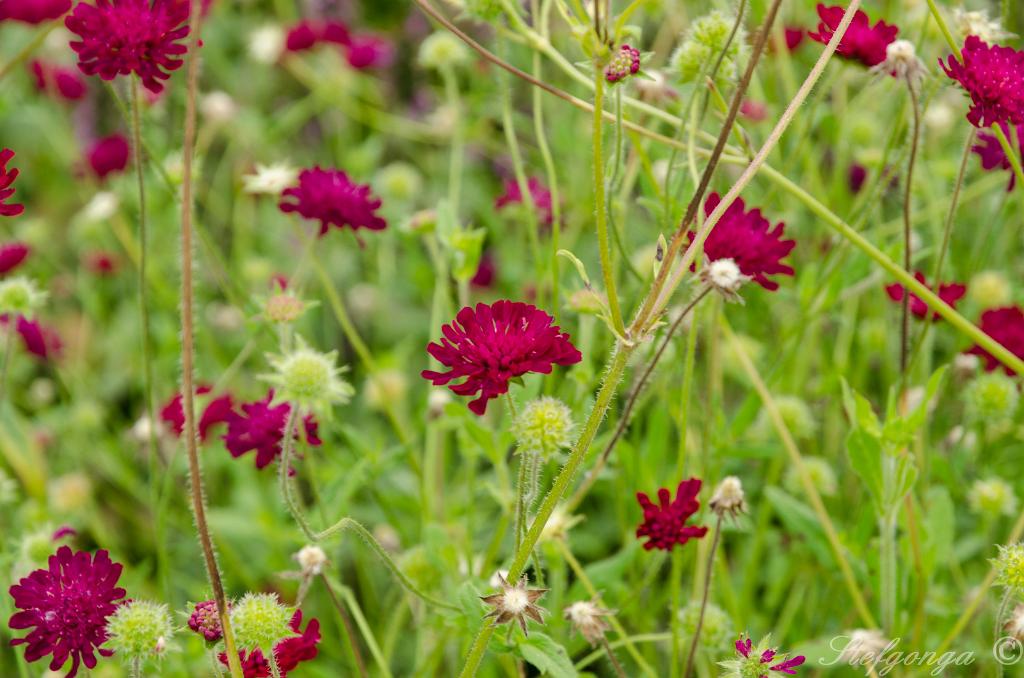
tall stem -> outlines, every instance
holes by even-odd
[[[720,513],[716,521],[711,548],[708,555],[703,587],[703,591],[700,609],[696,626],[690,646],[683,678],[689,678],[693,670],[704,618],[710,591],[714,560],[720,540],[723,517]]]
[[[293,454],[298,416],[297,408],[293,404],[289,403],[290,408],[281,444],[282,451],[279,463],[279,484],[282,497],[289,511],[306,538],[312,542],[317,542],[317,537],[292,494],[290,475],[290,463]]]
[[[886,513],[879,517],[880,539],[879,544],[880,618],[882,626],[888,637],[892,637],[896,630],[897,580],[898,576],[897,561],[897,539],[896,535],[897,517],[897,509],[887,509]],[[889,469],[894,466],[895,459],[884,459],[883,464],[883,472],[887,477],[887,482],[891,482],[892,473]]]
[[[912,231],[911,218],[913,173],[916,163],[919,142],[921,117],[917,97],[913,80],[908,76],[906,81],[911,103],[913,118],[913,127],[911,135],[911,147],[904,189],[903,209],[904,269],[909,272],[912,270]],[[904,288],[902,297],[901,312],[900,359],[901,388],[907,377],[909,342],[909,309],[910,291]],[[934,280],[933,284],[938,285],[938,281]]]
[[[190,12],[192,28],[189,39],[188,56],[185,123],[184,127],[181,217],[181,330],[182,383],[181,387],[184,422],[183,436],[188,457],[192,509],[209,581],[218,608],[229,667],[232,678],[244,678],[228,613],[228,604],[217,563],[206,515],[204,484],[199,459],[195,413],[193,304],[193,223],[193,158],[196,130],[196,103],[198,88],[198,43],[201,21],[200,0],[192,0]]]
[[[608,215],[605,194],[606,188],[603,150],[604,74],[599,64],[594,64],[594,106],[592,132],[593,170],[593,181],[595,216],[600,259],[612,326],[619,337],[626,337],[626,332],[617,295],[614,271],[612,267],[610,242],[608,235]]]

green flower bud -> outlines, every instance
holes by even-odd
[[[570,447],[573,442],[573,432],[574,426],[571,409],[558,399],[545,396],[528,403],[512,424],[512,431],[516,438],[520,453],[537,454],[545,458],[550,457],[561,449]]]
[[[996,271],[982,271],[972,277],[967,287],[969,300],[984,308],[992,308],[1006,305],[1011,302],[1012,294],[1011,286],[1008,279],[1003,273]]]
[[[834,470],[826,459],[814,456],[805,456],[803,460],[803,466],[818,492],[825,496],[834,496],[837,490],[837,478]],[[795,465],[791,465],[787,468],[784,478],[784,486],[791,494],[799,494],[803,492],[803,487],[798,469]]]
[[[1002,515],[1009,516],[1017,515],[1017,498],[1011,485],[1002,479],[997,477],[978,479],[972,485],[968,493],[968,503],[972,511],[992,518],[996,518]]]
[[[685,83],[695,80],[704,72],[705,77],[710,75],[710,70],[724,51],[717,75],[717,79],[726,81],[733,80],[738,76],[740,66],[746,62],[749,51],[747,44],[746,32],[741,25],[730,43],[726,46],[734,24],[734,19],[717,10],[696,19],[684,36],[683,41],[672,55],[669,70],[678,80]]]
[[[130,660],[147,658],[160,653],[173,633],[172,621],[167,606],[143,600],[136,600],[121,605],[108,620],[107,625],[108,640],[107,647],[126,659]]]
[[[291,611],[280,603],[275,594],[266,594],[248,593],[233,606],[230,613],[230,622],[239,648],[258,648],[265,653],[271,650],[278,641],[293,634],[289,626]]]
[[[805,440],[813,437],[817,430],[817,423],[808,404],[798,397],[784,395],[776,397],[776,405],[786,426],[794,437],[799,440]],[[774,426],[766,410],[761,409],[753,426],[753,432],[757,438],[764,439],[771,438],[774,434]]]
[[[267,321],[276,324],[291,324],[300,318],[311,305],[286,290],[282,290],[265,299],[263,314]]]
[[[383,167],[378,173],[375,185],[384,199],[400,202],[407,202],[416,198],[421,191],[423,183],[422,177],[416,168],[406,163],[396,162]]]
[[[701,645],[713,653],[720,652],[719,648],[725,648],[730,646],[735,638],[735,632],[731,619],[723,609],[708,601],[701,630]],[[679,613],[682,634],[687,638],[692,638],[696,631],[701,605],[699,600],[692,600]]]
[[[298,348],[289,353],[279,356],[272,356],[268,359],[275,370],[274,374],[264,376],[265,380],[274,385],[277,390],[277,400],[289,402],[305,410],[321,412],[326,412],[333,404],[343,404],[349,401],[354,392],[352,386],[339,377],[343,369],[335,366],[337,352],[324,354],[311,349],[302,338],[297,337]]]
[[[998,546],[999,552],[997,558],[992,561],[997,573],[995,583],[1017,591],[1024,591],[1024,544],[1018,543],[1008,546]]]
[[[468,60],[468,50],[459,39],[446,31],[438,31],[427,37],[421,44],[418,58],[420,64],[426,68],[440,70],[448,68],[453,68]]]
[[[1012,418],[1017,409],[1019,396],[1015,381],[1000,371],[982,374],[966,386],[963,395],[968,419],[977,422],[1003,422]]]
[[[46,297],[46,293],[39,290],[34,281],[20,276],[0,281],[0,314],[22,315],[31,316],[38,307],[42,304]]]

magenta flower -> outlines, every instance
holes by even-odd
[[[78,55],[80,70],[87,75],[98,75],[105,80],[112,80],[118,75],[137,74],[145,87],[154,93],[160,93],[164,86],[161,81],[170,78],[170,72],[180,68],[184,62],[179,58],[187,52],[186,46],[180,43],[189,33],[188,19],[191,3],[177,0],[139,0],[95,0],[95,5],[84,2],[79,3],[65,21],[66,27],[82,39],[69,44]]]
[[[768,220],[763,217],[759,208],[745,213],[743,200],[737,198],[728,208],[708,236],[704,244],[704,255],[711,261],[728,258],[734,260],[743,274],[750,277],[765,289],[774,290],[778,288],[778,284],[766,276],[777,274],[794,275],[793,268],[781,262],[797,244],[794,240],[782,240],[785,225],[781,221],[773,228]],[[705,202],[705,213],[709,216],[722,201],[717,193],[712,193]],[[696,235],[692,230],[688,235],[691,243]]]
[[[313,23],[307,20],[303,20],[290,28],[286,34],[285,49],[290,52],[298,52],[310,49],[316,45],[319,35],[318,27]]]
[[[553,220],[552,211],[552,194],[536,177],[530,177],[527,182],[528,189],[531,195],[534,206],[537,211],[538,219],[543,225],[550,226]],[[501,209],[510,204],[522,204],[524,199],[517,180],[513,178],[504,180],[504,192],[495,201],[495,209]]]
[[[86,155],[89,166],[96,177],[101,180],[113,173],[124,171],[129,162],[130,148],[127,138],[120,134],[114,134],[95,141],[89,148]]]
[[[1018,305],[987,310],[981,316],[980,329],[989,336],[1019,358],[1024,359],[1024,312]],[[1002,366],[1006,373],[1012,375],[1016,372],[1004,365],[979,345],[974,345],[967,353],[977,355],[985,361],[986,371],[992,371]]]
[[[81,664],[92,670],[97,664],[96,654],[109,657],[113,652],[99,648],[107,639],[106,622],[126,593],[124,589],[116,586],[123,566],[112,562],[106,550],[98,550],[94,556],[84,551],[72,552],[68,546],[62,546],[49,558],[48,569],[38,569],[10,587],[9,592],[18,611],[11,616],[8,624],[11,629],[32,629],[25,637],[12,640],[11,646],[26,645],[25,660],[31,663],[51,654],[50,670],[57,671],[71,658],[72,665],[66,678],[75,677]]]
[[[15,191],[11,186],[19,174],[19,169],[9,169],[5,166],[15,155],[13,151],[9,149],[0,147],[0,216],[6,216],[10,217],[20,215],[24,210],[24,206],[20,204],[8,203],[7,200],[11,198]]]
[[[853,163],[849,166],[848,173],[848,185],[851,193],[856,194],[860,192],[864,185],[868,175],[867,168],[858,163]]]
[[[691,538],[698,539],[704,537],[708,528],[701,526],[690,526],[685,523],[701,507],[697,497],[703,482],[695,477],[678,483],[676,498],[672,501],[670,491],[664,487],[658,490],[659,505],[653,504],[645,492],[637,492],[636,497],[643,510],[643,520],[636,530],[636,538],[649,538],[643,545],[646,550],[658,549],[670,552],[676,544],[683,545]]]
[[[205,407],[197,424],[198,432],[200,440],[205,442],[212,427],[218,424],[229,422],[233,412],[233,400],[231,394],[225,394],[212,399]],[[160,419],[167,424],[176,436],[180,437],[184,430],[185,420],[182,394],[178,393],[167,402],[160,411]],[[210,386],[204,385],[196,389],[196,395],[202,395],[209,394],[212,390]]]
[[[302,616],[301,610],[296,610],[290,622],[291,629],[299,635],[284,638],[276,643],[273,650],[282,678],[286,678],[287,674],[297,668],[301,662],[312,660],[318,655],[317,646],[321,639],[319,628],[319,621],[315,618],[310,619],[304,631],[300,631]],[[244,678],[268,678],[271,674],[269,663],[260,649],[253,649],[247,654],[243,651],[239,651]],[[227,666],[227,655],[222,651],[218,656],[221,663]]]
[[[223,630],[216,602],[212,600],[207,600],[195,604],[187,623],[190,629],[201,636],[208,642],[217,642],[223,637]]]
[[[789,52],[794,52],[803,42],[806,32],[803,28],[795,26],[786,26],[784,29],[784,36],[786,47]]]
[[[607,65],[604,72],[606,81],[610,83],[616,83],[626,78],[639,72],[641,65],[641,56],[639,51],[627,44],[623,44],[615,55]]]
[[[251,451],[256,452],[255,463],[257,469],[263,469],[281,454],[285,429],[291,408],[288,402],[272,405],[274,394],[272,389],[263,400],[241,404],[241,415],[232,410],[227,417],[228,429],[224,437],[226,447],[231,455],[237,458]],[[303,430],[307,444],[318,447],[322,442],[318,437],[318,423],[310,413],[303,418]]]
[[[787,659],[785,655],[779,657],[777,650],[769,648],[762,651],[758,654],[749,638],[739,638],[735,644],[736,651],[744,658],[740,662],[743,669],[743,675],[757,675],[761,678],[768,678],[769,673],[761,673],[761,671],[775,672],[790,675],[795,675],[795,668],[805,663],[805,656],[798,656]],[[767,669],[763,668],[767,664]]]
[[[432,342],[426,347],[429,354],[450,369],[446,372],[422,371],[421,375],[437,386],[448,385],[452,392],[464,396],[479,394],[469,405],[470,410],[479,415],[484,415],[488,401],[507,392],[510,380],[531,372],[549,374],[555,365],[571,365],[582,361],[581,353],[572,345],[569,335],[553,324],[553,317],[533,306],[525,303],[500,300],[491,305],[477,304],[475,308],[465,307],[457,315],[455,321],[442,327],[441,343]],[[454,379],[466,378],[461,384],[450,384]]]
[[[0,21],[11,20],[34,25],[59,18],[65,14],[71,7],[71,0],[0,0]]]
[[[958,283],[944,283],[939,285],[937,293],[942,301],[955,308],[956,304],[966,293],[965,285]],[[929,312],[929,306],[915,294],[910,294],[909,309],[915,317],[922,319],[929,317],[934,321],[940,318],[937,312]],[[888,296],[895,302],[902,302],[905,290],[903,285],[896,283],[885,287]],[[924,274],[920,271],[914,274],[916,280],[932,289],[927,283]]]
[[[390,42],[380,37],[371,35],[352,35],[344,46],[346,60],[351,67],[358,70],[364,70],[378,68],[386,68],[392,63],[394,55],[394,49]]]
[[[972,104],[966,118],[975,126],[981,128],[997,124],[1024,125],[1024,52],[997,45],[991,46],[976,36],[970,35],[966,39],[962,52],[963,64],[952,55],[948,57],[948,64],[939,59],[940,65],[948,77],[958,82],[971,97]]]
[[[319,220],[321,224],[320,235],[326,234],[332,225],[341,228],[383,230],[387,225],[386,220],[375,213],[383,202],[372,196],[370,186],[353,183],[345,172],[337,170],[326,170],[317,166],[300,172],[297,185],[285,190],[279,208],[283,213],[295,212],[308,219]],[[289,197],[295,202],[286,202]]]
[[[989,171],[997,169],[1008,171],[1009,179],[1007,191],[1012,191],[1015,185],[1016,177],[1011,164],[996,136],[986,132],[978,132],[979,143],[972,146],[972,152],[978,155],[981,161],[982,168]],[[1024,125],[1016,125],[1015,129],[1017,137],[1018,147],[1024,154]],[[1007,139],[1012,142],[1013,137],[1009,126],[1005,123],[999,123]]]
[[[67,101],[77,101],[83,99],[87,93],[86,83],[79,72],[74,69],[33,59],[28,68],[33,77],[36,88],[41,92],[47,92]]]
[[[58,356],[63,348],[63,343],[56,331],[43,325],[38,320],[30,320],[24,316],[19,315],[15,324],[15,330],[21,338],[26,351],[43,361],[49,360]]]
[[[872,27],[866,13],[857,9],[854,17],[836,50],[836,54],[853,61],[858,61],[870,68],[885,61],[887,46],[895,40],[899,31],[897,27],[880,20]],[[842,20],[845,11],[844,7],[818,4],[817,11],[821,20],[818,26],[818,33],[808,32],[810,38],[823,44],[828,44]]]
[[[488,288],[492,286],[495,280],[497,272],[497,268],[494,256],[491,252],[487,251],[482,253],[476,272],[469,282],[473,287],[482,288]]]
[[[12,272],[20,266],[26,259],[32,250],[27,244],[20,242],[10,242],[8,243],[0,244],[0,277]]]

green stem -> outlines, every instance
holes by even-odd
[[[281,445],[281,453],[278,472],[279,488],[286,506],[297,524],[307,539],[313,542],[317,541],[317,537],[303,514],[301,508],[292,494],[291,481],[289,474],[291,460],[295,444],[296,426],[298,419],[298,411],[294,404],[289,403],[289,412]]]
[[[1006,157],[1008,158],[1016,178],[1016,184],[1024,191],[1024,172],[1018,152],[1014,149],[1002,128],[999,124],[994,124],[991,129],[998,140]]]
[[[263,653],[268,662],[272,678],[281,678],[281,673],[277,661],[276,656],[272,648]]]
[[[879,542],[880,620],[887,637],[895,637],[896,625],[898,567],[896,530],[897,524],[897,510],[887,508],[886,515],[879,516]],[[888,485],[894,482],[895,459],[890,454],[883,462],[884,483]]]
[[[386,660],[382,653],[374,635],[362,612],[357,600],[350,589],[346,587],[339,587],[342,598],[350,610],[357,626],[360,630],[368,647],[382,674],[386,678],[391,678],[391,673]]]
[[[326,589],[333,605],[338,613],[345,635],[346,641],[346,645],[356,666],[358,673],[361,678],[367,678],[368,674],[366,668],[361,652],[355,638],[355,634],[349,616],[341,602],[338,598],[327,576],[321,573],[320,578]]]
[[[447,104],[453,114],[453,133],[449,168],[448,197],[453,211],[457,216],[461,197],[461,184],[462,180],[465,143],[462,116],[462,108],[457,79],[451,67],[446,65],[440,69],[444,85]]]
[[[906,80],[910,98],[913,118],[913,126],[911,135],[911,147],[904,189],[903,209],[904,269],[908,272],[912,270],[912,226],[911,226],[913,175],[916,163],[920,133],[921,118],[917,96],[912,79],[908,76]],[[909,308],[910,294],[904,291],[901,304],[900,367],[901,385],[907,378],[910,318]],[[937,290],[938,282],[934,281]]]
[[[131,678],[142,678],[142,661],[140,657],[136,657],[131,660],[129,667],[129,673]]]
[[[595,62],[594,69],[594,104],[592,134],[593,168],[593,182],[595,214],[600,260],[612,327],[618,337],[626,338],[626,330],[624,325],[617,295],[614,271],[612,267],[610,242],[608,236],[607,209],[605,195],[605,173],[603,151],[604,76],[603,69]]]

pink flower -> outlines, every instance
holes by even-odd
[[[127,138],[120,134],[114,134],[95,141],[89,148],[87,152],[87,161],[94,175],[101,180],[113,173],[124,171],[128,164],[130,152],[130,147]]]
[[[767,106],[762,102],[745,99],[742,103],[740,109],[740,113],[746,118],[754,122],[760,122],[766,119],[767,115]]]
[[[237,458],[251,451],[256,451],[255,464],[257,469],[263,469],[278,457],[282,451],[282,442],[291,408],[287,401],[273,406],[274,393],[272,389],[263,400],[247,403],[241,405],[242,414],[231,411],[227,419],[228,429],[224,437],[226,448],[233,457]],[[318,425],[316,420],[311,414],[303,418],[303,430],[307,443],[312,446],[318,446],[323,443],[318,437]],[[298,440],[298,431],[294,435]]]
[[[298,185],[285,190],[279,207],[282,212],[295,212],[308,219],[319,220],[321,224],[320,235],[326,234],[331,225],[341,228],[383,230],[387,225],[386,220],[376,214],[382,203],[371,195],[371,186],[353,183],[345,172],[337,170],[326,170],[318,166],[301,171]],[[288,198],[295,200],[287,203]]]
[[[29,69],[33,76],[37,89],[43,92],[50,92],[67,101],[77,101],[83,99],[87,93],[86,83],[78,71],[55,64],[50,64],[34,59],[29,65]]]
[[[0,22],[7,20],[17,21],[29,24],[38,24],[58,18],[64,15],[71,7],[71,0],[0,0]]]
[[[302,617],[302,610],[296,610],[290,622],[291,629],[299,635],[288,637],[276,643],[273,650],[282,678],[286,678],[288,672],[293,671],[302,662],[314,659],[318,653],[317,646],[321,639],[319,628],[319,621],[315,618],[310,619],[305,630],[300,632]],[[252,649],[247,656],[244,650],[239,652],[244,678],[268,678],[271,674],[269,663],[259,649]],[[227,666],[227,655],[222,651],[218,656],[221,663]]]
[[[62,342],[58,334],[51,328],[44,326],[37,320],[30,320],[20,314],[16,320],[15,330],[20,336],[26,351],[43,361],[49,360],[58,356],[63,348]]]
[[[605,78],[608,83],[616,83],[626,78],[639,72],[641,65],[640,51],[627,44],[623,44],[618,51],[605,68]]]
[[[786,26],[784,29],[784,37],[787,50],[791,52],[795,51],[803,42],[806,32],[802,27]]]
[[[233,412],[233,400],[231,394],[225,394],[210,400],[204,409],[197,424],[200,441],[206,442],[211,428],[218,424],[229,422]],[[170,426],[171,430],[180,437],[184,431],[185,419],[182,394],[178,393],[167,402],[161,410],[160,415],[161,420]],[[212,390],[210,386],[204,385],[196,389],[196,395],[208,395]]]
[[[0,244],[0,276],[5,275],[12,272],[22,264],[31,252],[31,248],[27,244],[20,242],[11,242]]]
[[[488,401],[507,392],[510,380],[531,372],[549,374],[555,365],[571,365],[582,361],[581,353],[571,344],[569,335],[553,324],[553,317],[527,303],[500,300],[491,305],[479,303],[475,308],[466,307],[459,311],[454,322],[443,326],[441,343],[432,342],[427,347],[428,354],[450,369],[446,372],[422,371],[421,375],[437,386],[448,385],[452,392],[465,396],[479,394],[478,398],[469,403],[469,409],[478,415],[484,415]],[[467,378],[460,384],[449,385],[453,380]]]
[[[527,186],[532,198],[537,213],[538,219],[543,225],[549,226],[553,223],[552,208],[552,194],[536,177],[530,177],[527,182]],[[510,204],[523,204],[524,199],[517,180],[513,178],[504,180],[504,192],[495,201],[495,209],[501,209]]]
[[[208,642],[217,642],[223,637],[223,630],[217,604],[213,599],[196,603],[187,623],[190,629],[200,635]]]
[[[186,53],[187,47],[179,42],[189,34],[188,17],[191,3],[177,0],[127,0],[95,0],[95,5],[83,1],[79,3],[65,21],[66,27],[82,39],[69,44],[78,55],[80,70],[87,75],[98,75],[105,80],[112,80],[118,75],[137,74],[145,87],[155,94],[161,92],[164,86],[161,81],[170,78],[170,72],[180,68],[184,62],[180,57]]]
[[[686,525],[687,520],[701,507],[697,497],[702,484],[700,479],[690,478],[679,483],[675,499],[671,500],[671,492],[665,488],[658,489],[659,505],[653,504],[645,492],[637,492],[636,496],[643,510],[643,521],[636,531],[637,538],[649,538],[643,545],[646,550],[658,549],[670,552],[676,544],[683,545],[691,538],[698,539],[706,535],[707,527]]]
[[[480,288],[488,288],[493,284],[496,274],[496,264],[493,255],[489,252],[484,252],[481,256],[477,270],[470,282],[472,286]]]
[[[996,45],[991,46],[976,36],[970,35],[966,39],[962,52],[963,64],[952,55],[948,57],[948,64],[939,59],[940,65],[948,77],[958,82],[971,97],[972,105],[966,117],[974,125],[980,128],[999,123],[1004,124],[1024,125],[1024,52]]]
[[[887,46],[895,40],[899,31],[897,27],[880,20],[874,26],[870,25],[868,15],[858,9],[854,16],[835,53],[850,60],[858,61],[870,68],[885,61]],[[841,22],[846,10],[842,7],[817,4],[817,11],[821,21],[818,26],[818,33],[808,32],[809,37],[823,44],[828,43]]]
[[[978,132],[979,143],[972,146],[972,151],[979,156],[983,170],[1001,169],[1009,172],[1009,179],[1007,191],[1011,191],[1015,187],[1016,175],[1012,170],[1012,166],[999,141],[995,135],[985,132]],[[1018,147],[1024,154],[1024,125],[1016,125],[1015,128],[1017,137]],[[1012,142],[1013,137],[1009,126],[1004,122],[999,124],[1007,139]]]
[[[728,258],[734,260],[743,274],[750,277],[765,289],[774,290],[778,288],[778,284],[766,276],[776,274],[793,275],[794,270],[781,262],[797,244],[792,240],[783,240],[784,223],[780,222],[773,228],[768,220],[763,217],[758,208],[745,213],[743,200],[738,198],[729,207],[704,242],[704,254],[711,261]],[[705,214],[710,215],[721,202],[718,193],[712,193],[705,202]],[[691,243],[696,234],[692,231],[688,233]]]
[[[848,173],[848,183],[851,193],[856,194],[860,192],[867,178],[867,169],[862,165],[858,163],[853,163],[849,166]]]
[[[298,52],[310,49],[316,45],[319,37],[319,31],[317,26],[313,23],[307,20],[303,20],[291,27],[288,31],[286,36],[285,47],[288,52]]]
[[[986,334],[1019,358],[1024,359],[1024,311],[1017,306],[986,310],[981,317],[980,329]],[[979,345],[974,345],[967,353],[977,355],[985,361],[986,370],[992,371],[1002,366],[1006,373],[1012,375],[1016,372],[1004,365]]]
[[[7,200],[11,198],[15,191],[11,186],[19,174],[19,169],[9,169],[5,166],[15,155],[13,151],[9,149],[0,147],[0,216],[6,216],[8,217],[20,215],[24,210],[24,206],[20,204],[8,203]]]
[[[68,546],[62,546],[49,558],[48,569],[37,569],[8,589],[15,606],[21,610],[11,616],[8,624],[11,629],[32,629],[25,637],[12,640],[11,646],[26,644],[25,660],[31,663],[51,654],[50,670],[57,671],[71,658],[72,664],[66,678],[76,676],[81,663],[91,670],[97,663],[96,653],[105,657],[113,653],[100,647],[107,639],[106,622],[126,593],[124,589],[116,586],[123,566],[112,562],[106,550],[98,550],[94,556],[84,551],[72,552]]]
[[[762,665],[769,665],[767,671],[775,672],[790,675],[795,675],[795,668],[805,663],[805,656],[798,656],[787,659],[784,654],[777,663],[772,664],[778,657],[777,649],[766,649],[758,657],[753,650],[752,641],[748,638],[739,638],[735,644],[736,651],[744,658],[743,675],[758,675],[762,678],[767,678],[769,674],[760,672],[765,670]]]
[[[955,308],[956,304],[966,293],[965,285],[957,283],[944,283],[939,286],[937,293],[941,300]],[[910,294],[909,309],[914,316],[923,319],[930,317],[934,321],[940,318],[939,314],[934,311],[930,313],[928,305],[915,294]],[[891,299],[896,302],[902,302],[904,295],[904,286],[897,283],[886,286],[886,292]],[[918,272],[914,274],[916,280],[932,289],[926,282],[923,272]]]
[[[348,64],[353,68],[359,70],[378,68],[386,68],[393,62],[394,50],[391,44],[383,38],[371,35],[352,35],[345,47],[345,54]]]

